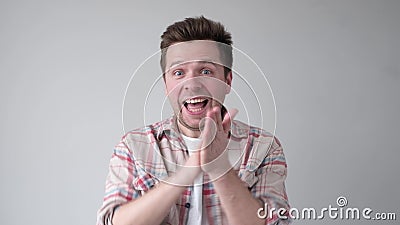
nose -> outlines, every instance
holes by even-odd
[[[201,80],[201,76],[197,76],[192,73],[191,75],[186,78],[188,79],[184,81],[184,89],[187,90],[192,91],[196,91],[200,90],[203,86],[203,84]]]

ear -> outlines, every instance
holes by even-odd
[[[230,71],[226,76],[225,81],[227,85],[226,84],[225,92],[226,94],[230,93],[232,81],[232,71]]]
[[[164,86],[165,96],[168,96],[167,83],[166,85],[165,72],[163,75]]]

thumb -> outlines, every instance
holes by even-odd
[[[223,119],[222,124],[224,131],[227,132],[230,130],[231,123],[236,115],[237,115],[238,111],[236,108],[232,108],[234,109],[229,109],[228,111],[225,115]]]

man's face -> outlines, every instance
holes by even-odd
[[[179,117],[179,122],[192,129],[199,129],[200,120],[205,117],[208,110],[215,106],[221,106],[224,101],[226,95],[230,90],[232,78],[231,72],[225,77],[218,46],[219,43],[211,41],[193,41],[178,43],[169,47],[166,54],[165,83],[167,95],[175,113]]]

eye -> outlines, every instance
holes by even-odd
[[[182,76],[183,74],[183,72],[179,70],[175,71],[173,73],[174,76]]]
[[[200,72],[203,74],[207,75],[211,74],[211,70],[205,69],[204,69]]]

